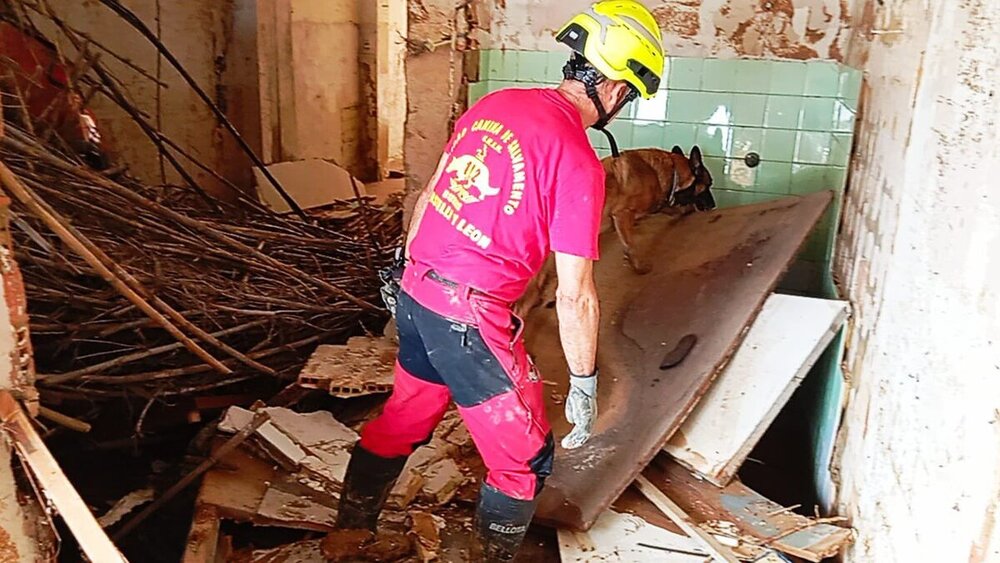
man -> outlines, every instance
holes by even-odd
[[[562,441],[563,448],[577,448],[589,438],[596,415],[598,304],[591,266],[598,257],[598,233],[604,197],[604,173],[585,132],[587,127],[602,129],[635,96],[651,97],[659,86],[664,60],[659,28],[646,8],[632,0],[601,1],[572,19],[556,36],[575,52],[564,68],[565,79],[557,89],[503,90],[484,97],[459,119],[434,176],[417,200],[406,243],[407,261],[395,310],[400,343],[394,389],[380,416],[365,427],[348,466],[338,516],[338,527],[374,530],[383,503],[411,452],[428,440],[453,398],[488,470],[479,498],[477,525],[487,561],[508,561],[515,555],[535,509],[535,500],[552,468],[554,442],[544,411],[542,383],[523,346],[520,321],[510,311],[550,252],[554,252],[558,282],[556,299],[561,341],[571,377],[565,416],[576,426]]]

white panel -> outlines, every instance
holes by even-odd
[[[721,485],[727,484],[751,450],[828,344],[848,315],[847,302],[777,294],[769,297],[731,361],[664,449],[683,464]]]

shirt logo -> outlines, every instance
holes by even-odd
[[[445,172],[453,175],[450,188],[455,192],[463,203],[471,203],[480,202],[490,197],[500,194],[500,188],[492,186],[490,182],[490,170],[482,159],[476,156],[466,154],[454,157],[446,167]]]

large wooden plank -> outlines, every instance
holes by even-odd
[[[554,470],[541,496],[537,517],[542,522],[582,530],[587,529],[668,441],[734,351],[746,329],[832,198],[828,191],[804,197],[795,197],[674,219],[654,215],[637,226],[636,248],[653,270],[644,276],[633,273],[622,258],[622,250],[613,230],[601,236],[601,259],[594,271],[602,308],[598,356],[601,378],[598,388],[599,414],[594,437],[582,447],[572,450],[557,449]],[[551,379],[561,393],[565,391],[567,369],[559,341],[555,309],[540,307],[533,310],[527,321],[526,342],[543,376]],[[658,369],[665,355],[688,333],[699,338],[686,360],[668,371]],[[548,410],[555,434],[562,436],[570,430],[562,415],[563,406],[549,395]]]
[[[769,297],[731,361],[672,438],[664,449],[683,464],[721,487],[729,483],[742,463],[804,378],[847,317],[849,308],[846,302],[789,295],[775,294]]]
[[[16,450],[29,467],[43,494],[58,512],[78,543],[81,550],[90,561],[112,563],[116,562],[127,563],[125,558],[114,545],[61,469],[22,409],[9,392],[0,391],[0,414],[4,431],[13,443]]]
[[[700,526],[716,523],[731,523],[747,541],[772,548],[816,563],[835,555],[852,540],[853,535],[850,529],[797,514],[762,496],[737,480],[724,487],[719,487],[698,477],[663,452],[643,472],[643,476],[657,489],[661,491],[674,502]]]

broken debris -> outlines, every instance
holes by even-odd
[[[719,487],[698,477],[662,452],[645,470],[643,474],[652,486],[677,505],[702,529],[710,533],[713,537],[751,553],[757,549],[759,555],[769,547],[812,562],[819,562],[838,553],[852,541],[853,534],[851,529],[832,525],[843,518],[817,519],[797,514],[760,495],[738,481],[734,481],[725,487]]]
[[[431,513],[418,511],[410,514],[411,523],[409,533],[414,542],[418,558],[423,563],[435,561],[439,558],[441,549],[441,537],[440,532],[446,524],[444,519]]]
[[[386,337],[355,337],[348,340],[345,345],[319,345],[300,372],[298,382],[301,387],[327,390],[332,396],[344,398],[391,392],[393,383],[393,370],[398,347],[395,341]]]

